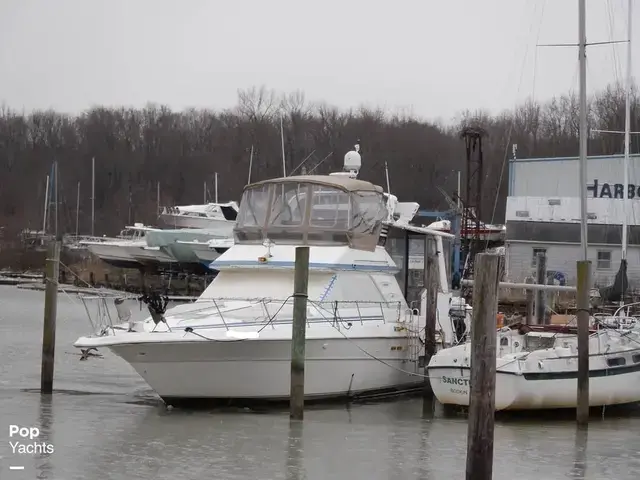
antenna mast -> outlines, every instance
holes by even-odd
[[[251,149],[250,155],[249,170],[247,184],[247,185],[251,183],[251,179],[252,163],[253,160],[254,148],[252,144]]]
[[[387,187],[387,193],[390,194],[391,194],[390,187],[389,174],[388,169],[388,165],[386,160],[385,163],[385,171]]]

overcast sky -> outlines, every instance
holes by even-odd
[[[303,90],[310,101],[324,101],[345,108],[364,104],[411,112],[423,117],[448,121],[465,109],[485,108],[494,111],[515,106],[518,100],[531,96],[542,100],[577,87],[577,47],[536,47],[536,43],[577,43],[578,0],[329,0],[315,1],[287,0],[0,0],[0,102],[19,110],[51,108],[74,113],[95,105],[125,105],[142,106],[148,102],[164,103],[177,110],[187,107],[230,107],[236,103],[237,89],[263,85],[279,91]],[[626,39],[627,0],[587,0],[587,33],[590,43]],[[588,91],[592,91],[616,80],[624,80],[626,61],[625,44],[588,47]],[[640,79],[640,3],[633,10],[636,27],[634,76]]]

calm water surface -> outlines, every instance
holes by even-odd
[[[209,412],[167,411],[137,374],[125,362],[105,351],[103,357],[80,362],[71,344],[81,334],[88,333],[88,323],[79,298],[59,295],[55,385],[53,397],[42,397],[38,394],[44,293],[0,286],[0,479],[127,479],[359,479],[464,479],[467,425],[464,419],[421,420],[421,402],[417,400],[307,411],[304,422],[291,425],[287,413]],[[640,418],[607,418],[592,422],[587,435],[577,435],[573,422],[509,422],[496,424],[494,479],[543,480],[571,478],[627,480],[640,478]],[[53,444],[55,451],[49,455],[14,454],[9,443],[10,424],[41,428],[40,440]],[[24,465],[23,471],[8,470],[10,465]]]

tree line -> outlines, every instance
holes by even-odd
[[[213,201],[214,176],[217,171],[219,201],[238,200],[249,177],[250,152],[253,148],[251,182],[282,175],[281,122],[283,129],[286,172],[297,168],[304,159],[306,170],[324,174],[341,168],[344,154],[360,139],[363,165],[360,177],[386,187],[385,161],[388,165],[391,190],[402,201],[418,201],[423,209],[444,210],[450,208],[437,186],[452,194],[456,189],[456,171],[461,170],[465,184],[465,145],[459,134],[464,126],[482,127],[488,135],[484,138],[483,221],[502,221],[504,214],[511,144],[518,144],[517,157],[574,156],[578,154],[578,100],[576,94],[566,94],[542,103],[530,100],[512,110],[493,115],[485,111],[466,111],[449,124],[431,122],[406,113],[392,113],[379,109],[357,108],[344,111],[329,105],[309,103],[301,91],[283,95],[263,87],[239,90],[236,107],[220,111],[193,109],[176,112],[165,106],[149,105],[142,109],[97,107],[75,116],[48,110],[24,114],[5,108],[0,109],[0,222],[6,240],[25,228],[42,229],[46,180],[53,162],[58,161],[58,226],[64,232],[75,232],[77,187],[80,183],[79,231],[86,234],[91,231],[91,159],[95,157],[95,234],[115,234],[131,220],[153,225],[157,221],[156,196],[159,182],[162,205],[202,203],[206,181],[209,201]],[[589,98],[589,124],[592,129],[624,130],[625,89],[613,84]],[[591,133],[589,141],[589,155],[623,153],[623,135]],[[635,87],[632,94],[632,131],[640,130],[639,96]],[[640,148],[640,139],[634,135],[632,153]]]

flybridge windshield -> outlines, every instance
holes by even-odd
[[[349,190],[343,186],[286,181],[260,184],[246,190],[241,201],[238,222],[235,229],[237,242],[262,242],[266,237],[277,243],[328,244],[349,244],[356,248],[371,250],[375,249],[383,221],[387,216],[386,202],[381,192],[373,191]]]

